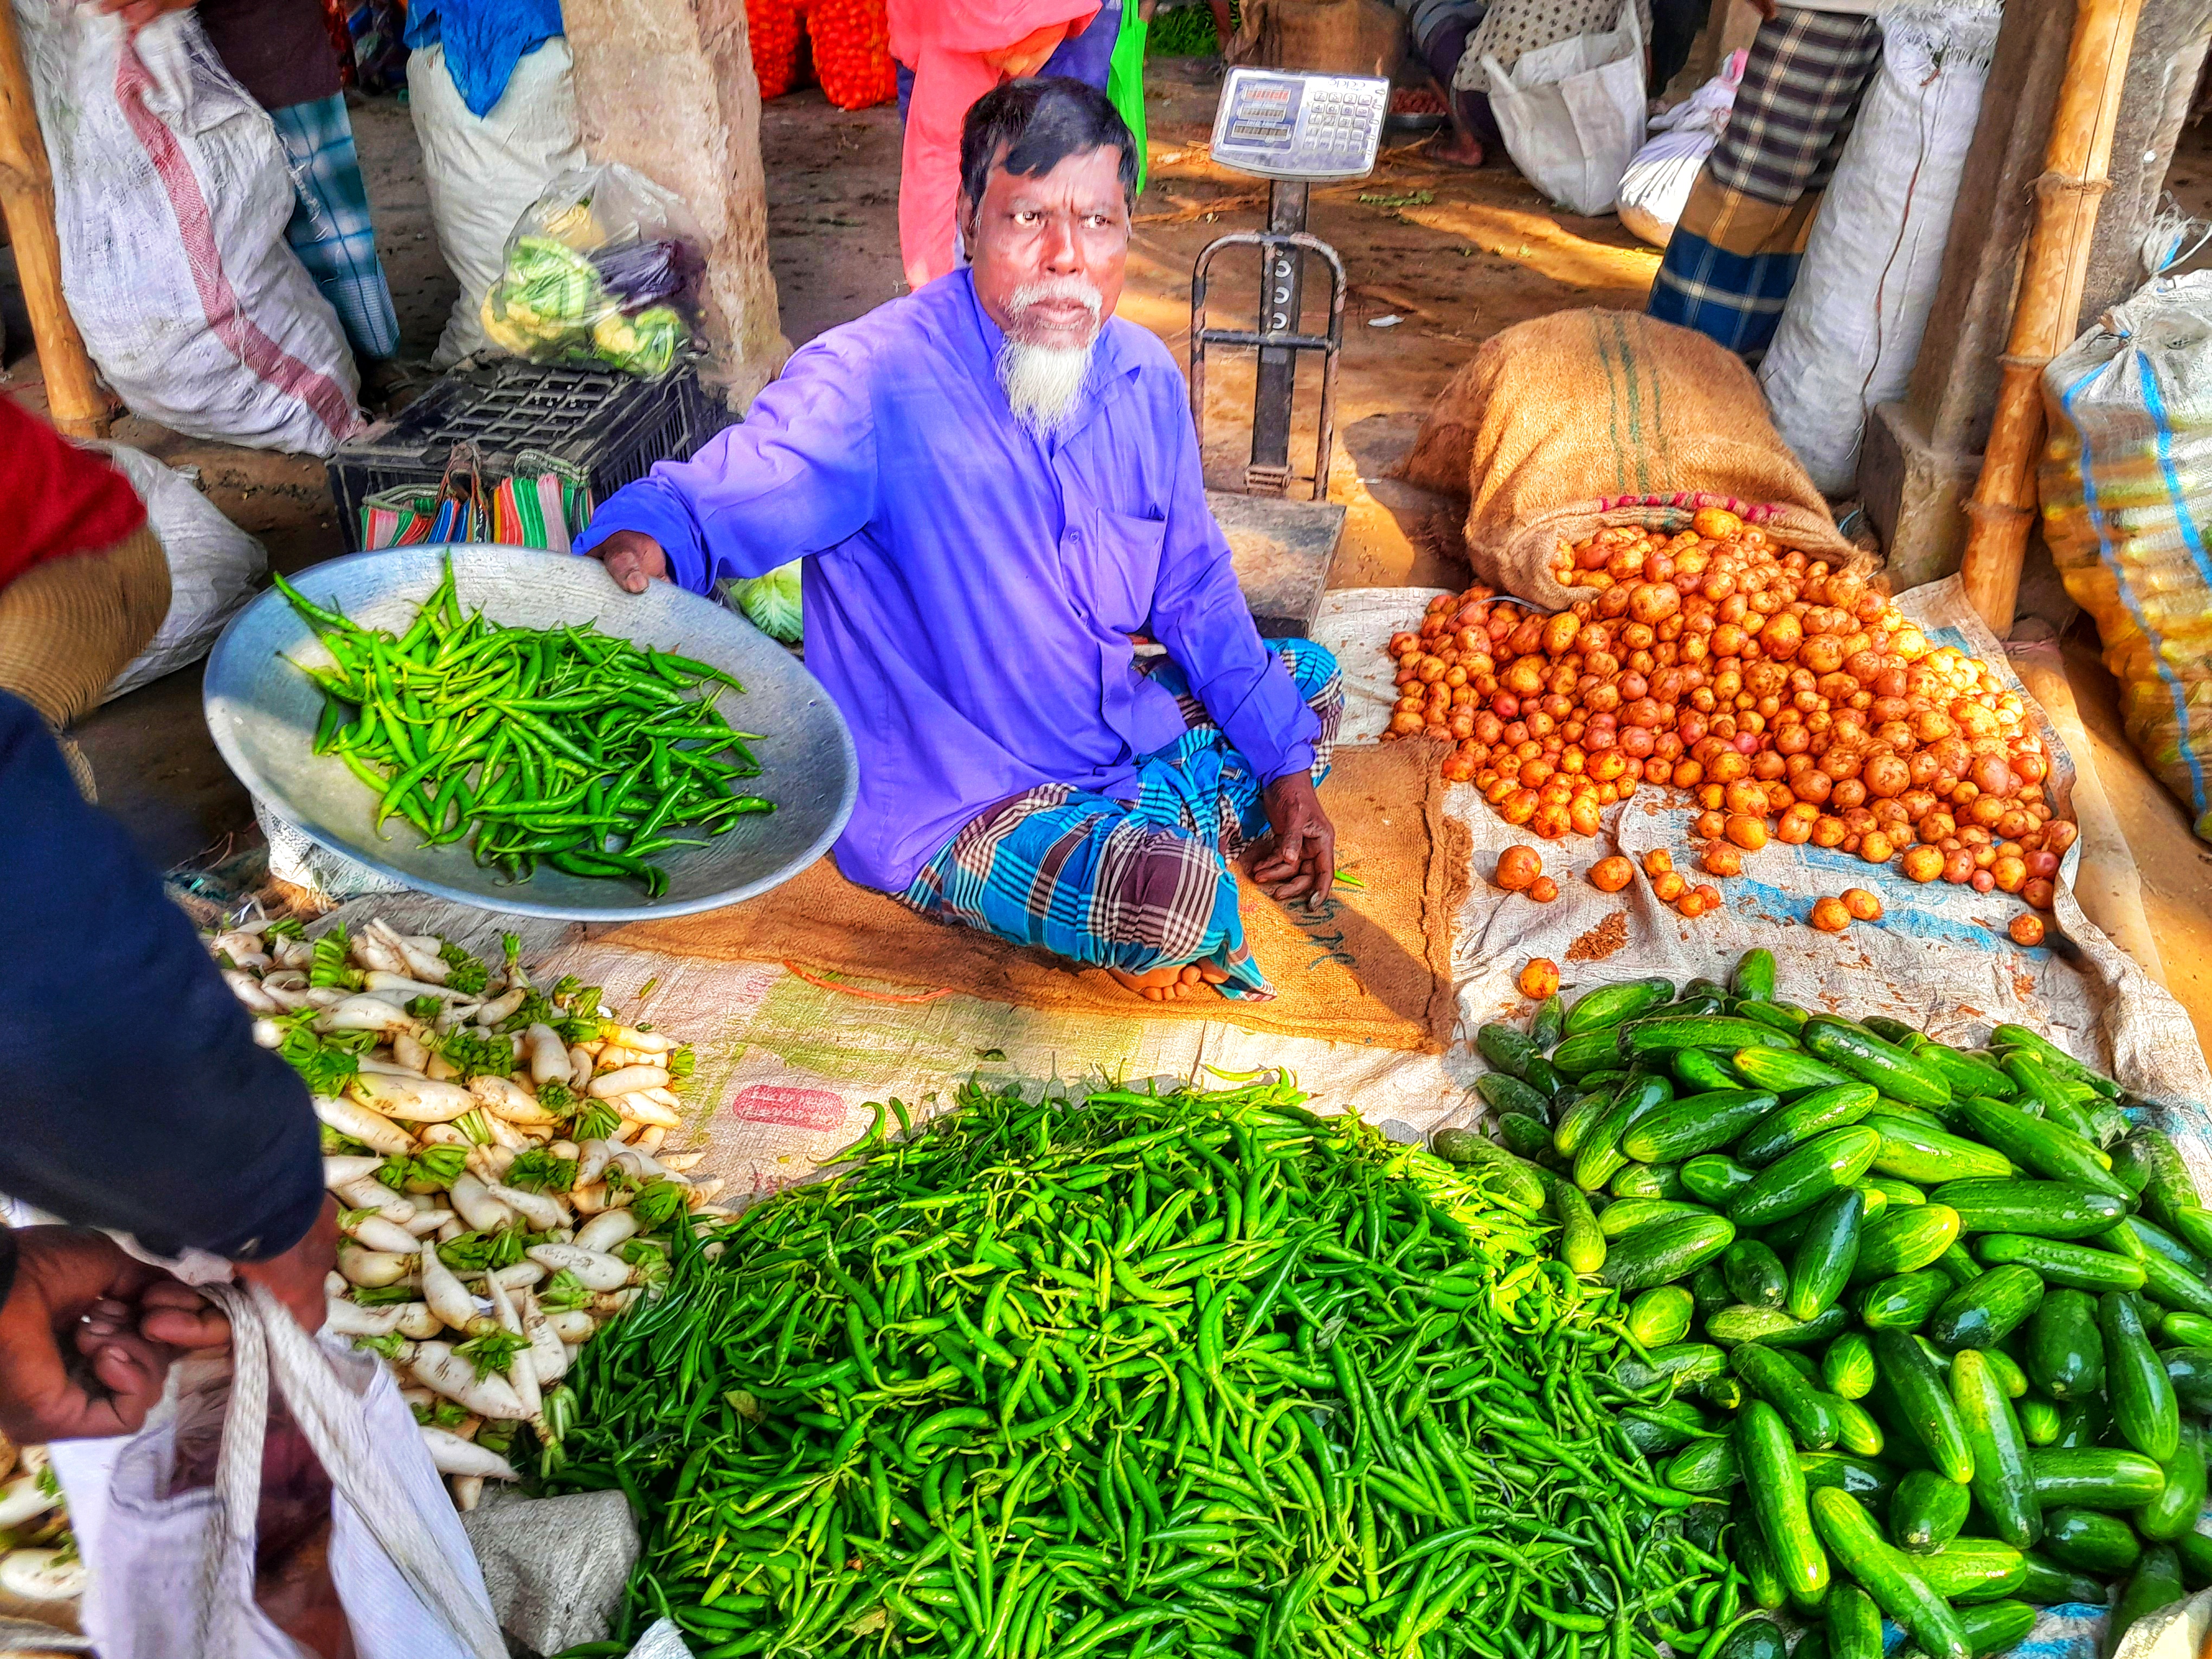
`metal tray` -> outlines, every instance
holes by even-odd
[[[658,580],[641,596],[622,592],[592,559],[511,547],[427,545],[353,555],[319,565],[292,580],[307,597],[367,625],[402,631],[437,584],[450,554],[461,603],[503,623],[535,628],[591,622],[604,632],[711,663],[738,678],[748,694],[723,701],[734,725],[768,735],[755,749],[764,772],[750,787],[778,805],[775,813],[744,816],[702,848],[673,850],[661,860],[671,877],[666,895],[652,902],[632,884],[579,878],[542,868],[532,881],[514,885],[475,863],[465,842],[426,849],[411,825],[392,818],[380,839],[370,828],[375,799],[339,760],[309,752],[322,703],[319,690],[281,657],[319,666],[329,655],[279,592],[264,592],[230,622],[209,659],[203,697],[210,730],[227,763],[253,794],[317,842],[416,890],[497,911],[567,920],[607,921],[685,915],[742,901],[771,889],[814,862],[842,832],[857,799],[857,761],[849,728],[820,684],[782,647],[724,606]]]

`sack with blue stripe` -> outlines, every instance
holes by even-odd
[[[2039,477],[2045,532],[2069,594],[2098,620],[2106,665],[2120,683],[2125,730],[2147,763],[2190,809],[2200,839],[2212,835],[2212,271],[2158,278],[2112,311],[2047,367],[2043,379],[2051,435]]]

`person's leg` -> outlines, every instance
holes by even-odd
[[[1654,96],[1660,94],[1687,63],[1695,38],[1714,0],[1652,0],[1651,71],[1647,90]]]
[[[1646,309],[1656,318],[1697,329],[1756,364],[1771,340],[1797,272],[1811,225],[1879,59],[1881,33],[1874,18],[1784,7],[1757,33],[1728,125],[1701,171],[1655,279]]]
[[[1223,754],[1219,831],[1224,852],[1232,858],[1267,834],[1262,786],[1237,751],[1221,743],[1211,716],[1191,691],[1182,669],[1170,659],[1156,659],[1149,678],[1176,696],[1179,708],[1194,735],[1212,734]],[[1328,649],[1310,640],[1294,637],[1264,641],[1267,648],[1282,659],[1300,696],[1317,718],[1320,730],[1314,741],[1313,779],[1317,785],[1327,780],[1346,702],[1338,661]]]
[[[1486,117],[1488,100],[1484,96],[1455,90],[1452,83],[1468,39],[1484,15],[1480,8],[1470,8],[1447,15],[1418,42],[1420,56],[1436,81],[1447,108],[1451,127],[1449,136],[1429,147],[1429,158],[1454,165],[1479,168],[1486,158],[1486,137],[1474,125],[1475,105],[1479,103]]]
[[[299,195],[286,239],[337,313],[356,355],[371,360],[390,358],[398,350],[399,331],[393,302],[379,255],[357,150],[342,94],[270,112],[290,162]]]

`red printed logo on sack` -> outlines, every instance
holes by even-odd
[[[742,1120],[825,1131],[836,1129],[843,1122],[846,1108],[842,1097],[829,1091],[771,1085],[753,1085],[739,1091],[729,1104],[732,1115]]]

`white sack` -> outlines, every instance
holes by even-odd
[[[1905,393],[1934,299],[1966,152],[1973,135],[2001,16],[1995,4],[1954,3],[1896,8],[1881,13],[1882,58],[1808,238],[1804,262],[1759,373],[1779,430],[1823,492],[1834,498],[1851,493],[1867,412]]]
[[[251,599],[268,565],[265,551],[257,540],[235,526],[185,477],[140,451],[114,442],[90,446],[105,453],[129,480],[147,509],[149,525],[161,545],[170,577],[171,598],[167,614],[152,641],[110,685],[102,700],[106,702],[204,658],[230,617]]]
[[[1490,81],[1492,107],[1514,164],[1546,196],[1571,213],[1591,217],[1612,211],[1621,179],[1645,135],[1644,45],[1633,0],[1629,0],[1616,30],[1574,37],[1522,54],[1509,71],[1493,57],[1485,57],[1482,66]]]
[[[1620,182],[1615,207],[1623,226],[1642,240],[1662,248],[1668,242],[1703,166],[1726,127],[1748,54],[1741,48],[1730,54],[1722,71],[1673,108],[1650,119],[1654,136],[1637,152]]]
[[[224,69],[191,11],[162,16],[127,41],[118,19],[72,0],[14,0],[52,174],[64,294],[93,361],[132,412],[194,437],[327,456],[359,426],[357,374],[337,316],[285,240],[296,196],[286,154],[270,118]]]

